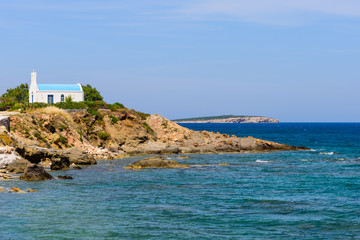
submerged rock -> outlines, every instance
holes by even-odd
[[[151,157],[145,158],[141,160],[135,162],[124,168],[127,169],[131,169],[150,168],[189,168],[189,165],[185,164],[179,164],[179,163],[175,161],[171,161],[167,160],[160,156],[156,156],[158,157]]]
[[[20,177],[21,180],[28,181],[40,181],[54,179],[50,174],[45,171],[45,170],[41,165],[37,164],[29,164],[25,169],[23,174]]]
[[[58,176],[58,179],[73,179],[73,177],[65,175],[63,176]]]
[[[21,192],[21,189],[17,187],[13,187],[10,189],[14,192]]]

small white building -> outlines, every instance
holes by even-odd
[[[66,97],[71,96],[72,100],[76,102],[84,101],[84,93],[82,87],[80,83],[76,84],[37,84],[37,74],[33,71],[31,74],[31,82],[29,90],[29,103],[39,102],[51,104],[53,103],[64,102]]]

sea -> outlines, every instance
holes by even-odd
[[[292,151],[263,153],[197,154],[182,155],[189,159],[179,159],[177,155],[168,155],[168,159],[192,165],[190,169],[149,169],[137,171],[122,168],[142,157],[98,161],[98,165],[84,167],[80,170],[50,172],[53,176],[64,175],[71,175],[73,180],[52,180],[40,182],[26,182],[18,180],[0,181],[0,187],[5,188],[18,187],[23,190],[36,188],[37,192],[23,193],[0,192],[0,239],[177,239],[360,239],[360,123],[281,123],[277,124],[181,124],[191,129],[217,132],[244,137],[249,136],[292,145],[309,147],[310,151]]]

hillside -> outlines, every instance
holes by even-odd
[[[224,134],[201,131],[192,131],[158,115],[148,115],[124,108],[115,110],[108,109],[89,112],[85,110],[69,112],[53,107],[47,107],[11,116],[9,136],[13,139],[12,143],[15,147],[19,143],[29,146],[36,146],[46,148],[62,150],[75,147],[82,150],[95,157],[107,159],[130,154],[150,154],[195,153],[236,152],[260,152],[278,150],[299,150],[299,148],[253,138],[241,138]],[[1,145],[9,145],[3,141]]]
[[[223,115],[221,116],[212,116],[206,117],[190,118],[172,120],[175,122],[178,123],[279,123],[279,120],[271,118],[266,117],[254,116],[249,116],[229,115]]]

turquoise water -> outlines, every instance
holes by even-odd
[[[0,239],[341,239],[360,239],[360,123],[334,124],[306,123],[282,123],[280,124],[182,124],[195,130],[208,130],[242,136],[250,136],[296,145],[305,145],[314,151],[294,152],[281,152],[261,154],[202,154],[188,155],[191,159],[176,159],[180,162],[194,165],[189,169],[151,169],[139,171],[126,170],[122,167],[140,158],[106,161],[99,161],[99,165],[63,172],[51,172],[55,176],[67,174],[73,176],[74,180],[55,180],[43,182],[30,182],[14,181],[0,182],[1,187],[19,187],[24,190],[32,188],[40,191],[24,194],[0,192]],[[219,166],[218,163],[229,163],[231,166]],[[170,155],[175,160],[177,156]]]

